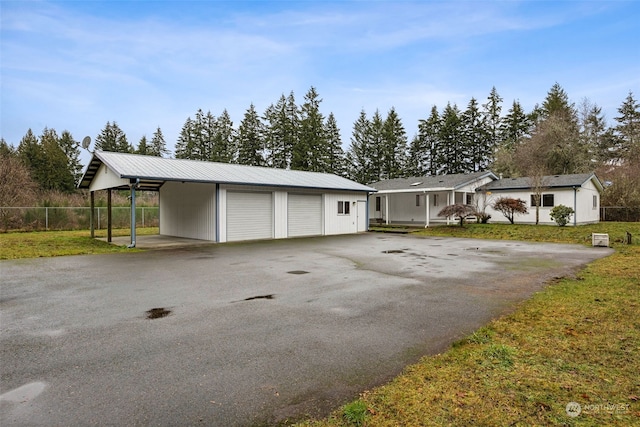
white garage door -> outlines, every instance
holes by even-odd
[[[297,194],[288,194],[288,237],[322,235],[322,195]]]
[[[227,241],[233,241],[263,239],[273,238],[273,216],[272,193],[262,192],[233,192],[229,191],[227,194]]]

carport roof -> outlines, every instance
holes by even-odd
[[[179,159],[175,159],[113,152],[95,151],[93,156],[83,175],[77,188],[88,189],[102,163],[121,179],[140,180],[139,188],[143,190],[158,190],[164,182],[169,181],[234,184],[245,185],[323,189],[349,191],[376,192],[375,189],[333,174],[231,164]]]
[[[453,174],[430,176],[403,178],[384,180],[370,184],[380,192],[386,193],[414,191],[434,191],[455,190],[477,181],[486,177],[490,177],[495,180],[499,178],[492,172],[488,170],[483,172],[479,172],[463,174]]]

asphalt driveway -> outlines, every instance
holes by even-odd
[[[584,264],[611,253],[610,249],[565,245],[370,234],[177,248],[137,253],[0,261],[0,425],[199,425],[234,426],[269,425],[307,415],[320,415],[356,396],[358,392],[390,379],[422,355],[437,353],[490,320],[509,311],[552,278],[569,275]],[[167,316],[149,320],[147,311],[155,308],[170,312]]]

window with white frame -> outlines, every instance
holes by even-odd
[[[467,193],[466,196],[466,204],[468,205],[472,205],[473,203],[474,195],[469,193]]]
[[[597,209],[598,205],[598,197],[597,195],[593,195],[593,209]]]
[[[380,212],[381,210],[381,198],[380,196],[376,196],[375,203],[375,208],[376,212]]]
[[[420,205],[420,195],[416,195],[415,201],[416,205],[416,207],[419,207]]]
[[[438,194],[434,194],[433,197],[433,206],[438,206],[438,200],[439,196]]]
[[[350,215],[350,202],[348,201],[338,201],[338,215]]]

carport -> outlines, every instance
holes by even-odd
[[[160,235],[220,242],[358,233],[368,229],[368,197],[375,189],[333,174],[178,159],[171,159],[122,153],[95,151],[78,187],[91,192],[91,236],[95,237],[93,221],[95,206],[94,191],[107,190],[107,241],[112,242],[111,193],[113,189],[130,191],[131,207],[131,236],[130,247],[136,247],[136,191],[156,191],[160,193]]]

